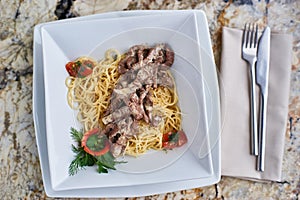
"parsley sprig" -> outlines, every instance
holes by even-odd
[[[77,143],[77,146],[72,145],[72,150],[75,154],[75,158],[74,159],[71,163],[69,167],[69,175],[71,176],[75,175],[79,171],[87,166],[90,166],[97,165],[98,169],[97,168],[98,173],[108,173],[108,169],[116,170],[115,169],[115,164],[122,163],[124,162],[121,162],[115,161],[115,159],[111,153],[110,151],[109,151],[103,155],[99,156],[94,156],[86,152],[82,146],[81,145],[81,141],[83,137],[83,135],[82,131],[79,131],[74,128],[71,128],[71,136],[73,140]]]

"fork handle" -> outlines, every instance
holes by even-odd
[[[258,154],[258,136],[257,132],[258,128],[257,123],[256,100],[256,85],[255,66],[255,62],[254,60],[251,64],[250,75],[251,93],[251,115],[250,113],[251,119],[251,154],[257,156]]]

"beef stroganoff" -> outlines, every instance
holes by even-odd
[[[182,146],[187,142],[187,138],[181,127],[181,113],[178,103],[178,98],[175,81],[169,69],[173,64],[175,55],[171,48],[164,44],[158,44],[153,46],[143,45],[136,45],[130,48],[126,53],[122,55],[115,49],[110,49],[106,51],[104,59],[99,62],[95,61],[94,58],[84,57],[79,58],[66,64],[66,68],[69,74],[66,80],[66,85],[68,89],[67,100],[70,107],[78,112],[77,119],[83,126],[83,132],[78,135],[73,130],[72,136],[76,138],[78,143],[79,147],[74,147],[78,156],[78,152],[81,148],[86,153],[94,157],[94,163],[98,164],[98,172],[108,172],[100,168],[114,169],[115,158],[125,155],[136,156],[142,155],[150,149],[157,150],[171,149]],[[85,164],[78,162],[79,167]],[[112,161],[108,164],[104,162],[108,160]],[[74,165],[74,160],[70,167]]]

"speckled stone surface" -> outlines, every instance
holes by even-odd
[[[49,199],[44,192],[36,143],[32,113],[32,73],[33,69],[32,54],[33,29],[36,24],[49,21],[116,10],[153,9],[201,9],[205,11],[208,20],[216,63],[219,67],[221,40],[221,27],[225,26],[243,28],[245,22],[258,21],[263,24],[267,22],[273,31],[293,34],[293,52],[289,111],[286,124],[286,137],[284,151],[282,182],[264,183],[252,182],[224,176],[218,184],[206,187],[146,197],[138,197],[133,199],[296,199],[300,199],[300,185],[300,0],[278,0],[268,1],[234,0],[230,1],[226,0],[205,1],[197,0],[83,0],[0,0],[0,7],[0,170],[0,199]]]

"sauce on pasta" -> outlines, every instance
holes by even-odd
[[[154,47],[147,47],[144,45],[137,45],[130,48],[129,51],[122,55],[115,49],[110,49],[106,51],[104,58],[98,62],[91,58],[82,56],[66,65],[69,75],[65,82],[68,89],[67,100],[70,107],[78,112],[77,117],[78,121],[83,125],[84,132],[97,128],[104,131],[110,140],[114,149],[118,153],[112,154],[116,157],[123,154],[134,156],[138,156],[144,153],[149,149],[160,150],[164,149],[166,142],[172,142],[173,147],[176,147],[178,136],[176,141],[167,140],[172,134],[181,131],[179,135],[185,134],[181,130],[181,113],[178,103],[178,97],[175,82],[169,68],[172,65],[174,53],[169,48],[164,45],[158,45]],[[187,142],[186,135],[180,142],[180,146]],[[123,132],[124,124],[128,125]],[[147,77],[145,79],[145,74],[152,74]],[[120,101],[120,106],[114,103]],[[152,73],[157,73],[154,77]],[[159,61],[159,67],[156,66]],[[126,118],[124,113],[127,113]],[[172,139],[177,138],[172,136]]]

